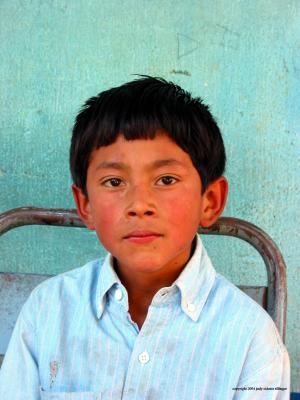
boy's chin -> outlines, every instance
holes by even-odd
[[[154,263],[149,260],[132,260],[130,264],[131,265],[129,265],[122,263],[118,263],[120,269],[123,270],[125,269],[134,272],[147,273],[151,273],[162,270],[163,266],[159,264]]]
[[[157,259],[154,258],[156,257],[144,256],[137,257],[139,256],[135,256],[130,258],[130,260],[117,261],[117,268],[121,269],[123,271],[128,271],[130,270],[133,274],[134,272],[139,273],[147,273],[151,274],[156,272],[163,271],[166,263],[163,260]]]
[[[172,261],[158,258],[157,259],[153,258],[138,258],[132,259],[130,263],[118,263],[117,267],[116,272],[120,274],[120,278],[123,276],[127,276],[127,279],[131,279],[135,280],[138,276],[144,279],[149,279],[149,284],[154,281],[158,282],[159,281],[164,282],[164,286],[169,286],[174,282],[181,272],[183,268],[183,266],[176,263],[177,262],[172,263]]]

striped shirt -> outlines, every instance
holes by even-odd
[[[57,400],[156,400],[277,399],[288,399],[290,370],[288,354],[270,317],[261,307],[222,276],[216,273],[198,235],[194,253],[184,269],[172,286],[160,289],[153,298],[145,321],[141,329],[132,321],[128,312],[128,299],[126,290],[113,269],[113,258],[109,253],[105,259],[91,262],[82,267],[49,279],[35,289],[23,307],[15,327],[0,374],[0,400],[34,400],[38,399]]]

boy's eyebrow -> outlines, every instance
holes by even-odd
[[[149,169],[153,169],[165,166],[177,165],[185,167],[184,166],[186,165],[184,163],[176,159],[175,159],[169,158],[171,159],[166,159],[156,160],[151,163],[148,164],[147,168]],[[129,166],[122,162],[107,161],[103,161],[97,165],[96,170],[103,169],[111,169],[124,170],[128,170]]]

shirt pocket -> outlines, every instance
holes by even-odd
[[[101,393],[87,392],[51,392],[43,391],[42,389],[40,390],[41,400],[101,400]]]

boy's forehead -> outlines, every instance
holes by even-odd
[[[159,168],[165,166],[172,166],[185,167],[190,166],[191,162],[190,156],[173,140],[163,131],[157,131],[153,139],[142,139],[126,140],[124,136],[120,134],[115,142],[111,144],[94,150],[91,155],[90,163],[92,163],[96,169],[103,169],[112,168],[123,169],[133,163],[133,164],[137,163],[146,165],[150,168]]]

